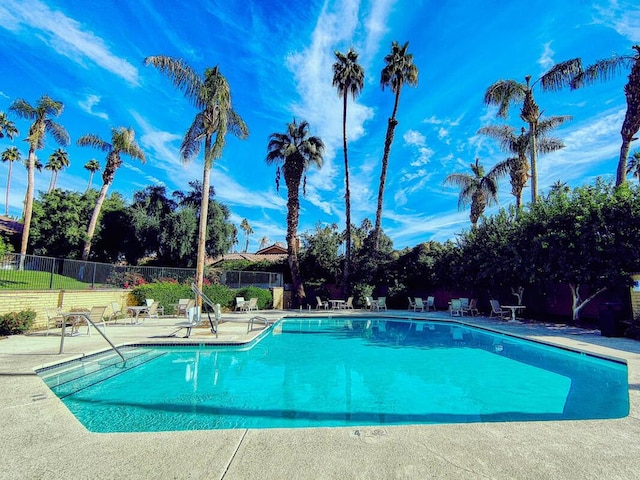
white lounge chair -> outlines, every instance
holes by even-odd
[[[498,301],[494,299],[490,299],[491,310],[490,314],[490,318],[494,316],[495,315],[501,319],[510,318],[512,314],[508,311],[502,309]]]
[[[246,301],[244,297],[236,297],[235,300],[236,304],[235,307],[235,311],[243,311],[246,304]]]
[[[74,317],[75,319],[74,324],[72,330],[72,335],[74,332],[78,333],[78,322],[86,321],[87,329],[87,334],[91,337],[91,321],[96,327],[101,323],[103,329],[106,329],[106,324],[104,318],[107,307],[105,306],[95,306],[87,313],[85,310],[84,314],[78,315]],[[88,315],[90,322],[85,315]]]
[[[419,308],[421,312],[424,312],[425,306],[423,301],[422,298],[416,297],[414,302],[414,306],[413,309],[415,313]]]
[[[386,301],[386,297],[380,297],[377,299],[378,309],[379,310],[380,310],[384,309],[385,311],[387,310]]]
[[[407,297],[409,302],[408,310],[412,310],[412,308],[415,312],[415,301],[412,300],[411,297]]]
[[[243,311],[249,312],[254,311],[258,311],[258,298],[256,297],[251,297],[248,302],[245,302],[243,309]]]
[[[374,310],[378,310],[378,305],[376,301],[371,297],[370,296],[366,296],[365,299],[366,309],[373,311]]]
[[[475,316],[479,314],[479,311],[477,307],[477,299],[474,298],[470,300],[466,308],[465,308],[463,304],[463,313],[466,314],[470,314],[471,316]]]
[[[190,308],[194,306],[195,306],[195,301],[192,299],[184,298],[180,298],[176,306],[175,313],[176,316],[187,316],[188,310]]]
[[[109,321],[113,320],[116,324],[118,319],[123,318],[121,319],[127,318],[127,314],[122,308],[118,302],[112,302],[111,305],[112,309],[112,313],[109,318]]]
[[[175,336],[177,332],[184,328],[187,330],[185,338],[189,338],[191,333],[192,329],[200,325],[202,320],[201,312],[201,308],[198,306],[193,306],[187,309],[187,320],[185,321],[176,323],[174,326],[179,328],[169,336]]]
[[[459,298],[457,299],[452,299],[450,303],[450,315],[453,316],[461,316],[463,315],[462,308],[462,304]]]
[[[426,306],[426,310],[428,311],[432,310],[431,309],[435,311],[436,309],[435,304],[435,300],[434,296],[429,296],[427,297]]]
[[[349,296],[343,308],[346,309],[353,309],[353,296]]]
[[[52,324],[54,328],[56,328],[61,325],[64,320],[64,318],[61,313],[61,308],[46,308],[47,322],[47,326],[46,335],[47,337]]]
[[[329,307],[328,301],[325,301],[321,300],[320,296],[316,296],[317,306],[316,304],[316,309],[328,309]]]

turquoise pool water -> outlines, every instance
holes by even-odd
[[[346,426],[612,418],[627,416],[629,410],[627,368],[624,364],[448,322],[355,318],[284,319],[256,342],[248,346],[140,347],[126,349],[127,361],[125,368],[116,356],[105,354],[38,373],[87,429],[96,432],[130,432],[242,428]]]

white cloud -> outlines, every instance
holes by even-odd
[[[101,97],[91,94],[86,96],[86,100],[79,100],[78,104],[80,108],[91,115],[108,120],[109,116],[103,112],[97,112],[93,110],[93,107],[97,105],[100,101]]]
[[[59,11],[53,10],[39,0],[4,0],[0,10],[0,26],[11,31],[19,33],[24,26],[28,31],[27,35],[40,40],[58,53],[81,65],[88,60],[134,85],[138,85],[138,73],[136,68],[128,62],[112,54],[103,40],[89,31],[87,26],[83,25]]]
[[[548,42],[543,45],[543,52],[537,62],[541,67],[543,72],[548,71],[555,63],[553,59],[554,52],[551,48],[551,42]]]
[[[637,1],[612,0],[603,2],[603,4],[594,6],[596,13],[595,23],[602,24],[613,29],[621,35],[633,42],[640,41],[640,6]],[[617,52],[621,54],[624,52]]]
[[[429,163],[430,159],[434,152],[426,146],[426,137],[421,133],[415,130],[408,130],[403,136],[406,145],[415,149],[418,155],[414,155],[414,159],[409,165],[413,167],[419,167]]]

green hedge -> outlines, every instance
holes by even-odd
[[[36,313],[35,311],[29,309],[18,312],[12,312],[0,315],[0,335],[11,335],[20,334],[28,331],[35,321]]]
[[[187,285],[169,282],[154,282],[147,284],[138,286],[133,289],[131,294],[135,299],[138,304],[143,305],[147,298],[151,298],[159,302],[160,305],[164,307],[165,314],[175,314],[175,306],[181,298],[193,298],[194,296],[189,286]],[[273,300],[271,291],[254,287],[248,287],[238,290],[232,289],[224,285],[215,284],[213,285],[204,285],[203,292],[215,303],[219,303],[223,308],[232,309],[235,307],[235,297],[239,296],[243,296],[247,299],[257,296],[259,309],[265,309],[272,308]]]

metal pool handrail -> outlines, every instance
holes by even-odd
[[[85,318],[103,337],[109,344],[116,353],[120,356],[124,363],[126,363],[126,359],[116,346],[114,345],[102,330],[100,330],[90,317],[89,312],[63,312],[62,314],[63,318],[59,354],[64,353],[64,342],[65,336],[66,322],[69,317],[76,316],[81,316]]]

